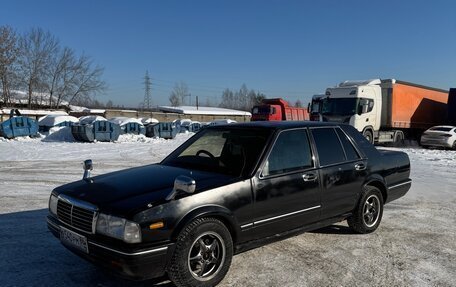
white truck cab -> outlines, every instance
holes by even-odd
[[[364,81],[347,81],[340,83],[336,88],[328,88],[326,91],[326,99],[323,104],[322,115],[324,121],[344,122],[353,126],[359,131],[364,134],[369,141],[373,142],[374,137],[374,133],[380,129],[382,101],[380,79]]]

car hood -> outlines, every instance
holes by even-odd
[[[61,194],[96,205],[102,212],[128,217],[151,206],[165,202],[165,198],[173,189],[175,178],[180,175],[184,175],[193,178],[196,182],[196,188],[195,193],[205,190],[209,188],[214,188],[235,181],[236,177],[211,172],[199,171],[156,164],[118,171],[93,177],[89,180],[81,180],[58,187],[54,191],[55,194]]]

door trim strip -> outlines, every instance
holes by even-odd
[[[308,208],[284,214],[268,218],[253,222],[254,223],[249,223],[241,226],[241,229],[245,229],[251,227],[272,221],[286,217],[302,213],[316,209],[320,208],[322,206],[320,205],[316,206],[315,206]]]

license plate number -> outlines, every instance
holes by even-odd
[[[63,244],[77,249],[86,253],[88,253],[88,249],[87,238],[74,232],[62,227],[60,227],[60,239],[62,243]]]

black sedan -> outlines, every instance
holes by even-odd
[[[371,233],[380,225],[384,204],[403,196],[411,187],[409,158],[405,153],[393,151],[379,151],[350,125],[310,122],[257,122],[208,127],[202,130],[174,151],[160,163],[120,171],[93,177],[88,176],[91,165],[87,161],[84,179],[53,189],[49,201],[48,228],[68,249],[90,261],[131,279],[146,279],[166,276],[178,286],[214,286],[222,280],[229,269],[233,255],[283,237],[346,220],[355,233]]]

